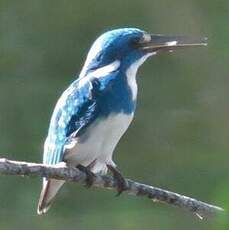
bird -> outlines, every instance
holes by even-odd
[[[81,71],[79,75],[61,95],[55,107],[51,118],[47,137],[44,144],[43,163],[49,165],[54,165],[63,164],[69,166],[75,167],[87,174],[87,186],[90,187],[93,183],[94,175],[98,173],[102,175],[109,172],[112,173],[117,183],[118,194],[125,190],[125,180],[121,173],[112,159],[112,156],[116,146],[121,138],[128,128],[133,119],[136,107],[138,86],[137,88],[136,76],[138,69],[148,58],[163,52],[172,52],[178,49],[186,47],[203,46],[207,45],[206,38],[201,38],[197,39],[184,36],[170,36],[159,34],[152,34],[137,28],[121,28],[108,31],[99,36],[92,45],[89,51]],[[43,178],[43,183],[38,204],[37,212],[39,215],[47,212],[53,202],[58,191],[66,181],[60,180]]]

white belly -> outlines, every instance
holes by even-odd
[[[66,147],[64,159],[67,163],[75,165],[81,164],[82,165],[87,166],[93,162],[96,162],[91,170],[95,173],[101,172],[106,173],[107,169],[106,164],[110,164],[114,165],[112,159],[112,155],[115,148],[118,142],[128,127],[131,122],[133,118],[133,114],[130,115],[122,114],[110,115],[107,119],[95,121],[95,124],[91,125],[84,134],[80,137],[74,140],[70,145]]]

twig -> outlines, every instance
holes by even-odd
[[[128,194],[138,196],[147,197],[152,200],[162,202],[183,208],[190,211],[195,214],[200,218],[208,217],[225,211],[220,207],[214,206],[195,199],[172,192],[159,188],[139,183],[129,179],[126,179],[127,189],[125,192]],[[63,166],[58,165],[54,166],[25,162],[13,161],[1,158],[0,159],[0,175],[13,175],[32,176],[36,176],[52,178],[75,182],[85,185],[86,173],[82,172],[76,168]],[[116,189],[116,182],[111,176],[107,175],[103,176],[97,174],[93,186],[95,187],[111,189]]]

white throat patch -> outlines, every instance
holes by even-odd
[[[126,72],[128,84],[132,92],[133,98],[133,100],[135,100],[137,96],[137,90],[136,75],[138,68],[145,62],[147,58],[151,56],[156,54],[156,52],[151,53],[147,54],[146,55],[136,61],[132,64],[130,66],[127,70]]]

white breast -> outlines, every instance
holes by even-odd
[[[85,134],[84,134],[74,142],[68,146],[66,146],[65,156],[65,160],[71,164],[75,165],[80,164],[87,166],[95,160],[95,164],[92,170],[94,172],[101,172],[105,173],[107,169],[106,164],[110,164],[114,165],[112,159],[112,155],[115,148],[121,137],[127,129],[133,118],[133,114],[129,115],[123,114],[114,114],[116,115],[111,115],[107,118],[103,120],[99,120],[89,127]]]

